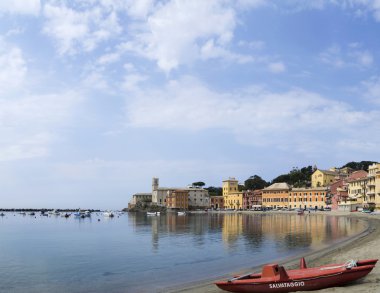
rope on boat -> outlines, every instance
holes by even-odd
[[[347,269],[351,269],[353,267],[357,267],[357,262],[354,260],[350,260],[346,262],[345,265]]]
[[[354,260],[350,260],[348,261],[342,265],[337,266],[325,267],[320,268],[320,270],[327,270],[340,268],[344,268],[344,267],[348,269],[350,269],[354,267],[357,267],[357,262]]]

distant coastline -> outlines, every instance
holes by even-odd
[[[67,208],[62,209],[46,208],[0,208],[0,212],[47,212],[55,210],[55,211],[60,212],[74,212],[78,211],[78,208],[74,209],[70,208],[66,209]],[[91,212],[101,212],[101,210],[97,209],[82,209],[81,207],[81,210],[85,210]]]

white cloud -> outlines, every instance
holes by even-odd
[[[83,86],[88,89],[93,90],[93,89],[107,91],[105,90],[109,90],[109,84],[106,78],[103,73],[95,70],[87,74],[83,80]]]
[[[74,54],[83,51],[91,51],[98,47],[99,44],[121,33],[122,29],[115,11],[106,9],[101,6],[95,6],[82,11],[76,10],[63,5],[49,4],[44,5],[44,15],[47,19],[43,28],[43,32],[57,41],[58,52],[61,54]]]
[[[129,73],[131,74],[126,74],[124,77],[124,81],[122,85],[122,88],[127,91],[133,91],[138,90],[138,85],[142,82],[148,79],[148,76],[136,73]]]
[[[37,16],[39,14],[41,6],[40,1],[41,0],[1,0],[0,3],[0,15],[3,13],[16,14],[20,14],[33,15]]]
[[[374,61],[373,55],[369,51],[362,48],[363,46],[359,43],[352,43],[342,48],[342,47],[338,45],[333,45],[321,53],[320,53],[319,57],[322,62],[339,69],[349,67],[358,67],[362,69],[368,68],[372,66]]]
[[[56,128],[68,124],[74,109],[81,99],[78,95],[72,92],[62,94],[46,95],[38,95],[19,98],[7,99],[4,98],[0,99],[0,161],[22,159],[42,156],[46,156],[49,152],[52,143],[58,139]]]
[[[25,76],[27,72],[27,68],[22,52],[18,47],[8,44],[7,44],[0,39],[0,94],[13,89],[18,89],[22,84],[24,80]]]
[[[176,69],[179,65],[190,63],[199,57],[201,48],[208,42],[212,41],[219,47],[223,47],[231,41],[236,24],[236,18],[234,9],[230,6],[224,5],[223,1],[212,0],[208,1],[197,0],[191,1],[184,1],[175,0],[162,3],[148,17],[146,22],[142,23],[135,32],[136,38],[132,41],[124,44],[124,48],[131,50],[145,57],[156,61],[159,67],[166,72]]]
[[[255,60],[252,56],[237,54],[232,52],[225,49],[221,46],[216,46],[214,42],[214,40],[209,40],[208,42],[203,45],[200,49],[200,54],[201,58],[205,60],[209,59],[218,58],[224,59],[228,61],[232,61],[241,64],[252,62]]]
[[[299,89],[296,89],[281,93],[275,93],[258,89],[247,89],[231,93],[223,94],[212,91],[193,78],[185,78],[181,80],[169,82],[163,90],[152,89],[139,92],[133,101],[128,102],[127,115],[129,127],[145,127],[169,129],[178,129],[190,131],[200,131],[210,129],[223,129],[231,132],[240,143],[267,146],[275,146],[286,149],[290,148],[301,152],[307,148],[309,152],[314,145],[314,151],[318,150],[317,145],[319,140],[329,140],[329,147],[334,148],[339,140],[358,139],[367,139],[368,134],[380,131],[380,111],[367,112],[357,111],[345,103],[327,99],[317,94]],[[380,139],[376,140],[380,143]]]
[[[98,60],[98,63],[101,65],[105,65],[117,62],[120,58],[120,54],[116,53],[111,53],[102,55]]]
[[[324,9],[329,6],[334,6],[352,12],[354,16],[361,17],[371,14],[375,20],[375,21],[380,22],[380,0],[310,0],[306,1],[302,0],[285,0],[276,4],[281,7],[284,6],[291,9],[291,11],[296,12],[304,10],[316,9],[320,10]]]
[[[269,4],[269,2],[265,0],[237,0],[237,5],[239,8],[250,9],[259,7],[264,6]]]
[[[238,42],[238,46],[243,47],[248,47],[250,49],[256,50],[260,50],[264,48],[265,46],[265,42],[263,41],[246,41],[242,40]]]
[[[129,15],[136,18],[140,18],[143,19],[147,17],[149,13],[153,10],[154,4],[154,0],[141,0],[137,1],[133,0],[131,0],[127,2],[127,10]]]
[[[270,63],[268,66],[269,71],[273,73],[282,73],[286,71],[286,66],[281,62],[273,62],[274,63]]]
[[[375,76],[366,81],[362,82],[361,86],[357,90],[358,94],[363,96],[363,97],[376,104],[380,105],[380,78],[379,76]]]

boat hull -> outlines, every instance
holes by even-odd
[[[255,278],[251,278],[215,283],[218,287],[226,291],[233,292],[252,292],[256,293],[279,292],[285,292],[308,291],[340,286],[350,283],[364,277],[371,272],[374,267],[377,260],[362,261],[360,266],[349,268],[336,268],[336,269],[326,266],[317,268],[288,271],[288,280],[280,279],[275,280],[261,277],[259,273]],[[318,272],[322,272],[319,275]]]

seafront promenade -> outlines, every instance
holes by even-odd
[[[317,251],[305,256],[308,266],[316,266],[331,263],[343,263],[349,260],[367,259],[376,258],[380,259],[380,215],[371,215],[362,213],[332,212],[332,215],[347,217],[356,217],[365,220],[368,224],[367,229],[363,232],[334,246]],[[314,292],[334,292],[338,293],[349,292],[356,292],[375,293],[379,292],[380,284],[380,267],[378,264],[373,271],[365,278],[349,285],[342,287],[336,287],[320,290]],[[178,292],[187,293],[220,293],[225,291],[221,290],[214,285],[214,280],[208,280],[200,283],[186,284],[180,288],[169,288],[161,292],[170,293]],[[290,259],[284,260],[280,263],[289,269],[297,267],[299,262],[299,258],[303,255]],[[241,272],[233,272],[228,276],[223,276],[219,279],[225,279],[237,274],[242,274],[250,272],[260,272],[262,268],[242,268]]]

